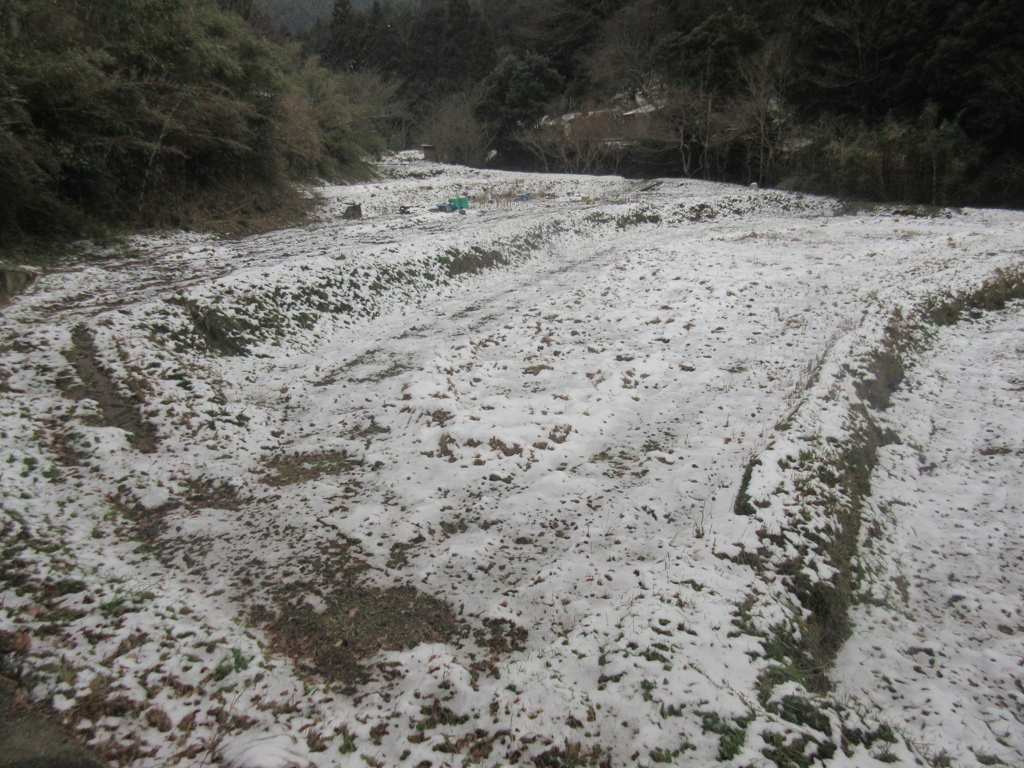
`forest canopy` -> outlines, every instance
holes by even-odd
[[[777,185],[882,200],[908,200],[938,204],[1024,205],[1024,21],[1014,0],[803,0],[734,0],[731,4],[699,0],[376,0],[361,9],[348,0],[335,0],[332,16],[313,31],[310,43],[336,71],[374,71],[397,82],[422,136],[448,160],[576,171],[670,174]]]

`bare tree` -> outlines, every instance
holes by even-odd
[[[546,118],[541,123],[521,132],[516,138],[517,143],[543,164],[544,173],[548,173],[551,169],[550,165],[554,155],[552,147],[560,138],[564,130],[560,120],[553,120]]]
[[[542,162],[546,171],[552,166],[574,173],[618,172],[621,163],[627,156],[636,154],[638,148],[653,136],[649,115],[626,114],[608,109],[597,109],[566,115],[558,119],[548,119],[519,135],[518,143]]]
[[[784,40],[772,39],[761,50],[739,63],[743,89],[731,102],[728,110],[734,133],[745,142],[749,179],[763,184],[770,175],[778,152],[785,140],[791,121],[784,94],[790,75],[790,62]]]
[[[657,120],[662,138],[673,144],[678,152],[684,175],[710,178],[720,150],[726,141],[728,125],[722,110],[724,101],[713,88],[708,87],[702,80],[695,83],[682,82],[665,90],[662,107],[659,111]]]
[[[655,0],[639,0],[623,8],[603,24],[600,41],[587,60],[589,74],[593,82],[608,96],[624,94],[631,96],[639,95],[650,96],[656,86],[656,43],[664,31],[668,21],[664,7]]]
[[[443,162],[463,164],[473,166],[483,166],[489,144],[494,138],[477,119],[474,113],[475,100],[469,95],[462,92],[446,97],[427,119],[423,132],[426,139],[436,147],[439,159]]]

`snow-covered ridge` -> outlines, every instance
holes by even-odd
[[[414,302],[467,274],[475,274],[495,266],[512,266],[540,255],[556,260],[560,252],[586,241],[638,226],[662,223],[673,226],[753,215],[805,214],[824,215],[831,213],[835,204],[824,199],[777,192],[726,192],[720,189],[696,202],[679,202],[680,182],[613,183],[600,200],[571,192],[582,181],[570,176],[569,192],[560,188],[557,198],[545,176],[513,175],[517,182],[432,185],[425,191],[422,187],[368,193],[346,188],[346,202],[338,210],[357,203],[368,218],[365,225],[377,232],[383,219],[406,219],[401,210],[418,209],[410,220],[431,228],[430,235],[381,244],[361,244],[351,251],[341,246],[312,259],[308,253],[290,255],[275,265],[246,267],[166,299],[149,311],[145,327],[172,342],[178,350],[191,346],[226,354],[244,354],[260,342],[304,346],[302,331],[311,331],[314,339],[328,335],[339,325],[347,325]],[[472,220],[467,226],[449,214],[423,212],[429,201],[467,194],[481,209],[471,208],[471,217],[487,219],[489,227]],[[535,212],[496,225],[489,220],[508,209],[503,204]],[[519,203],[510,191],[496,192],[495,187],[506,190],[534,189],[538,197]]]

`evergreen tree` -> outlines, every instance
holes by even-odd
[[[486,20],[481,11],[468,0],[447,0],[445,27],[439,58],[452,68],[448,72],[448,77],[452,78],[456,90],[460,90],[468,84],[479,81],[494,65],[494,48],[491,34]]]
[[[390,74],[398,72],[404,52],[396,18],[392,9],[384,6],[380,0],[374,0],[367,17],[365,37],[366,41],[366,58],[367,66],[382,73]]]
[[[804,76],[795,91],[798,100],[808,113],[817,114],[825,112],[851,115],[875,122],[889,112],[893,101],[893,89],[911,52],[901,44],[902,11],[899,0],[829,0],[825,2],[805,2],[797,23],[795,48],[799,51],[799,64]]]
[[[686,32],[678,32],[665,38],[659,46],[659,56],[669,80],[687,82],[724,93],[734,92],[741,84],[739,65],[742,60],[759,50],[763,42],[756,25],[750,17],[730,10],[712,13]]]
[[[445,81],[451,69],[451,63],[441,59],[447,22],[444,0],[428,0],[421,5],[412,22],[410,28],[403,74],[414,97],[421,101],[429,100],[451,90]]]
[[[337,69],[353,71],[364,68],[366,64],[366,36],[363,16],[352,7],[350,0],[335,0],[329,28],[328,39],[324,56],[325,60]]]
[[[522,57],[508,56],[489,74],[483,84],[483,96],[477,108],[477,116],[494,127],[499,149],[509,152],[513,147],[516,134],[532,125],[542,117],[549,102],[559,94],[564,84],[563,78],[550,64],[546,58],[532,53]]]
[[[992,147],[1012,148],[1024,152],[1024,17],[1018,3],[1007,0],[984,0],[978,3],[968,3],[961,0],[908,1],[909,10],[928,13],[933,20],[931,35],[914,46],[915,55],[906,68],[898,94],[899,99],[920,111],[927,102],[938,105],[941,116],[947,119],[957,118],[968,133]]]

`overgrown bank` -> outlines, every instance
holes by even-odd
[[[237,231],[271,226],[304,204],[293,183],[312,178],[343,179],[367,174],[366,160],[384,149],[379,129],[389,91],[371,76],[331,73],[293,47],[275,44],[230,8],[238,4],[213,0],[99,0],[85,4],[67,0],[10,0],[0,5],[0,175],[5,183],[0,199],[0,238],[9,246],[23,239],[96,233],[106,227],[193,227]]]
[[[1008,302],[1024,298],[1024,268],[1002,269],[973,289],[934,295],[907,311],[894,310],[881,328],[878,340],[869,353],[840,362],[820,361],[821,366],[801,405],[778,428],[783,435],[750,461],[735,502],[734,514],[749,517],[756,525],[757,546],[742,549],[730,557],[772,580],[780,577],[793,598],[791,623],[764,634],[749,623],[743,630],[764,638],[765,653],[778,664],[761,678],[762,704],[777,702],[794,682],[819,697],[814,709],[841,714],[844,708],[827,695],[833,687],[828,675],[838,652],[851,633],[850,610],[861,598],[862,563],[858,551],[864,537],[885,536],[875,521],[870,530],[863,531],[865,500],[871,493],[871,478],[882,446],[901,442],[898,433],[880,427],[874,414],[887,409],[915,355],[927,349],[936,328],[1006,307]],[[890,729],[884,741],[895,741]]]
[[[259,344],[300,345],[304,333],[315,339],[326,334],[332,323],[342,324],[373,317],[396,303],[411,302],[464,276],[523,261],[552,246],[552,242],[574,229],[570,222],[554,219],[509,237],[467,247],[445,243],[443,238],[429,248],[395,249],[384,263],[354,266],[329,258],[285,268],[288,279],[269,269],[265,280],[254,281],[242,290],[230,283],[171,297],[150,311],[143,329],[177,352],[191,350],[228,356],[247,355]]]

